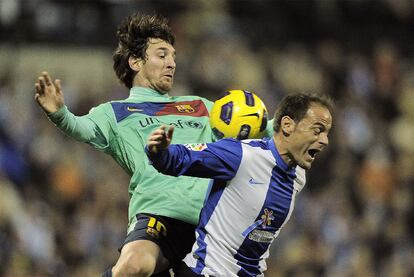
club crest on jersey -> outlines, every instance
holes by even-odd
[[[194,113],[195,111],[195,109],[189,104],[183,104],[181,105],[177,105],[175,106],[178,111],[182,113]]]
[[[261,216],[262,222],[262,227],[265,228],[267,228],[265,227],[271,225],[271,221],[274,219],[273,212],[271,209],[269,212],[269,210],[265,208],[264,210],[264,214]]]
[[[197,151],[201,151],[207,148],[207,144],[203,144],[199,143],[197,144],[185,144],[185,147],[190,150]]]

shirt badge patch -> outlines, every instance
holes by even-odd
[[[245,230],[242,234],[243,237],[246,237],[248,234],[250,239],[255,241],[262,242],[260,241],[259,241],[264,235],[266,242],[269,237],[267,233],[267,231],[259,232],[258,230],[254,230],[256,228],[261,225],[262,229],[267,229],[267,226],[270,226],[272,222],[275,218],[273,215],[273,211],[271,209],[270,211],[266,208],[265,208],[263,213],[260,218],[260,219],[255,222]],[[250,234],[253,232],[251,231],[255,231],[254,234]]]
[[[185,147],[190,150],[197,151],[201,151],[207,148],[207,144],[203,144],[199,143],[200,144],[185,144]]]
[[[194,113],[195,111],[195,109],[189,104],[182,104],[184,105],[179,105],[175,106],[178,111],[184,113]]]
[[[271,209],[269,212],[269,210],[265,208],[264,210],[264,214],[261,216],[262,222],[262,227],[265,228],[267,228],[265,227],[271,225],[271,221],[274,219],[273,212]]]

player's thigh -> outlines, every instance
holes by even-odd
[[[137,214],[134,228],[127,236],[120,250],[121,254],[115,267],[115,269],[122,269],[126,267],[133,270],[137,270],[147,272],[159,272],[168,269],[169,265],[168,259],[164,256],[162,248],[164,239],[164,234],[157,234],[153,229],[153,224],[156,219],[153,216],[145,214]]]
[[[137,214],[134,228],[128,235],[124,243],[124,247],[132,242],[139,241],[145,241],[152,242],[158,246],[160,251],[159,251],[155,269],[155,273],[161,272],[169,267],[174,267],[180,263],[187,253],[189,253],[195,240],[195,225],[190,224],[179,220],[163,216],[148,214]]]
[[[168,269],[169,264],[167,259],[163,255],[158,245],[152,241],[148,240],[136,240],[127,243],[123,247],[117,264],[123,265],[127,265],[131,267],[135,267],[148,272],[158,272],[163,270]]]

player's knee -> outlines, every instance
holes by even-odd
[[[156,265],[156,261],[152,256],[145,253],[131,253],[121,257],[117,263],[112,270],[114,277],[144,277],[151,276],[153,273]]]

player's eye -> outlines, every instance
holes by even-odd
[[[320,135],[318,134],[322,133],[323,129],[322,131],[322,128],[318,127],[316,128],[314,128],[314,134],[316,135]]]
[[[160,58],[165,58],[167,54],[163,51],[159,51],[158,53],[157,51],[157,56]]]

